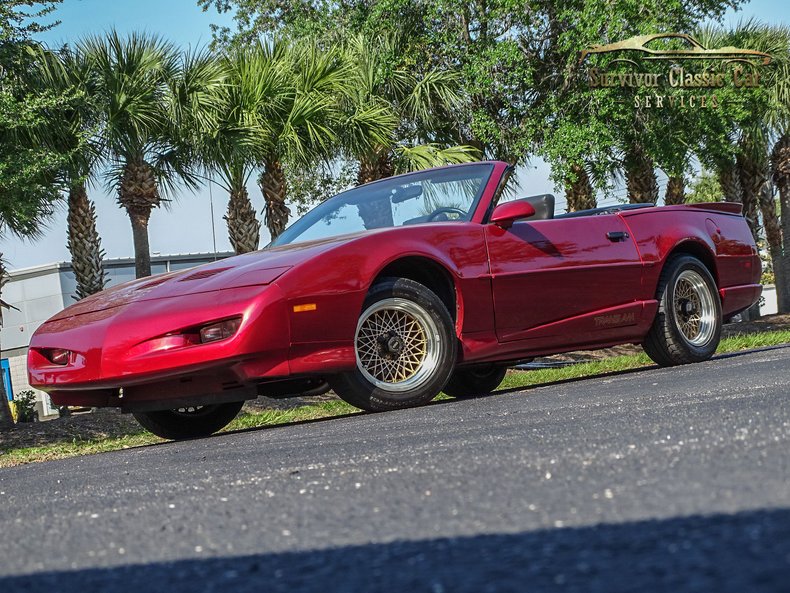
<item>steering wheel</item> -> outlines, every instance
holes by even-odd
[[[455,213],[459,215],[459,218],[463,218],[468,213],[460,208],[454,207],[440,207],[433,211],[427,218],[427,222],[431,222],[435,221],[440,214]]]

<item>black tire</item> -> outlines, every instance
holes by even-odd
[[[375,412],[418,406],[429,403],[444,387],[455,365],[457,347],[453,321],[442,301],[428,288],[410,279],[386,278],[375,284],[366,297],[355,334],[355,350],[357,354],[357,369],[330,377],[329,382],[336,394],[350,404],[364,410]],[[393,328],[388,332],[382,332],[378,322],[392,314]],[[387,361],[406,378],[399,379],[387,375]],[[401,319],[405,319],[406,329],[394,331]],[[403,362],[409,353],[413,354],[408,362]],[[422,354],[418,352],[421,346],[425,350]]]
[[[722,319],[721,302],[715,282],[709,270],[695,257],[687,255],[677,255],[667,261],[659,279],[656,298],[659,302],[659,307],[655,320],[642,345],[645,351],[652,360],[662,366],[672,366],[708,360],[716,351],[721,337]],[[699,319],[696,326],[694,321],[696,315]]]
[[[177,410],[167,410],[148,412],[133,412],[134,417],[145,429],[162,438],[173,440],[181,440],[208,436],[224,427],[232,421],[241,409],[244,401],[202,406],[192,408],[181,408]]]
[[[507,367],[495,364],[489,364],[455,370],[443,390],[445,394],[458,398],[466,398],[489,394],[501,384],[507,372]]]

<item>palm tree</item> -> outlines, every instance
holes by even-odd
[[[273,239],[285,229],[290,213],[286,205],[287,191],[284,163],[292,163],[298,166],[312,166],[317,160],[330,158],[333,154],[342,117],[339,107],[339,92],[346,78],[346,70],[337,51],[332,50],[324,51],[313,41],[296,44],[275,41],[268,43],[259,43],[251,49],[255,66],[270,74],[279,85],[279,89],[270,89],[272,96],[258,106],[257,120],[264,131],[259,144],[261,173],[258,180],[265,202],[265,222]]]
[[[346,50],[346,58],[351,67],[345,107],[353,112],[363,111],[376,114],[378,127],[359,125],[354,134],[346,134],[344,141],[346,151],[359,163],[357,184],[367,183],[406,169],[411,165],[398,167],[397,162],[411,162],[416,169],[479,159],[479,151],[469,146],[451,146],[437,135],[450,112],[461,108],[460,79],[456,72],[435,67],[422,71],[414,66],[393,63],[393,57],[402,54],[401,41],[397,35],[383,36],[373,38],[357,35],[351,39]],[[409,158],[413,154],[419,154],[420,158]]]
[[[669,175],[665,192],[665,197],[664,201],[665,205],[673,205],[682,204],[686,202],[685,187],[685,178],[681,175]]]
[[[123,38],[114,30],[103,37],[91,37],[81,43],[80,49],[92,63],[97,97],[105,124],[101,133],[107,155],[115,164],[110,178],[117,187],[119,204],[127,211],[132,227],[136,277],[150,276],[151,271],[148,226],[152,210],[162,204],[158,180],[172,174],[167,159],[169,152],[167,106],[168,80],[176,75],[177,55],[173,46],[156,37],[135,33]]]
[[[655,165],[653,160],[639,140],[633,140],[626,149],[624,159],[624,164],[627,194],[630,203],[655,203],[658,198],[658,186],[655,173]]]
[[[779,137],[773,148],[781,147],[782,137],[786,131],[790,108],[787,77],[790,72],[790,27],[749,24],[736,33],[747,38],[749,46],[773,55],[774,65],[762,78],[762,83],[767,90],[760,113],[755,115],[742,130],[741,149],[736,158],[741,176],[744,210],[747,217],[756,219],[759,211],[776,280],[777,299],[780,312],[790,311],[790,270],[787,263],[788,253],[786,249],[788,239],[777,211],[773,188],[770,183],[772,171],[782,171],[781,150],[772,150],[772,139]],[[790,211],[782,209],[783,220]],[[781,181],[781,172],[778,176]]]
[[[708,28],[701,32],[701,42],[752,48],[772,55],[773,61],[770,67],[762,70],[761,86],[765,91],[751,95],[755,103],[741,118],[731,122],[732,130],[728,135],[736,140],[730,151],[715,162],[726,200],[743,202],[744,214],[750,226],[756,242],[761,234],[760,223],[761,218],[777,282],[777,294],[780,310],[790,310],[790,265],[787,261],[788,238],[778,215],[772,189],[769,182],[772,175],[779,188],[781,203],[782,172],[781,155],[782,138],[787,128],[790,94],[788,90],[788,76],[790,72],[790,28],[764,24],[751,20],[739,24],[731,30]],[[772,140],[778,137],[776,142],[771,150]],[[782,213],[790,212],[783,208]]]
[[[771,177],[779,194],[780,216],[778,233],[781,238],[773,263],[776,276],[778,309],[780,313],[790,312],[790,41],[782,52],[777,52],[780,58],[773,75],[769,98],[770,109],[766,112],[766,120],[775,133],[776,140],[771,149],[770,158]],[[783,28],[785,34],[790,40],[790,30]]]
[[[287,98],[289,70],[285,66],[284,45],[260,45],[249,47],[235,47],[219,61],[226,80],[216,88],[216,101],[208,119],[193,126],[194,143],[197,147],[205,172],[229,193],[228,209],[225,217],[230,241],[237,254],[258,250],[260,239],[260,224],[247,190],[247,183],[264,157],[263,148],[269,135],[269,111]]]
[[[276,236],[287,220],[289,212],[281,196],[287,187],[282,164],[288,165],[290,177],[312,177],[298,174],[301,168],[321,166],[326,170],[331,162],[357,162],[356,182],[360,184],[401,172],[445,164],[475,160],[479,152],[468,146],[451,146],[436,134],[427,131],[439,128],[441,110],[459,106],[457,75],[434,69],[419,75],[402,66],[391,64],[391,56],[397,45],[391,38],[368,39],[354,36],[343,53],[322,51],[313,41],[289,46],[285,52],[290,70],[296,73],[292,96],[287,93],[277,103],[283,115],[271,111],[263,118],[269,122],[270,138],[264,147],[263,172],[259,180],[266,200],[266,221],[272,236]],[[368,212],[371,206],[360,205],[360,213],[366,222],[386,216],[386,212]],[[288,129],[280,124],[288,113],[291,132],[286,135],[280,131]],[[282,146],[279,158],[272,158],[271,146]],[[282,138],[291,139],[290,145],[282,145]],[[306,141],[292,142],[301,135]]]
[[[63,185],[67,188],[68,219],[67,246],[69,250],[76,281],[76,296],[81,299],[104,289],[106,278],[102,265],[104,253],[101,247],[101,240],[97,230],[95,206],[87,194],[86,183],[92,176],[101,153],[95,134],[100,123],[97,110],[92,98],[91,71],[89,62],[82,55],[65,49],[58,53],[40,49],[36,53],[35,68],[31,71],[30,81],[33,88],[61,93],[74,93],[80,98],[56,117],[48,118],[42,135],[37,139],[41,145],[68,156],[60,171]]]
[[[124,38],[112,31],[103,37],[91,37],[80,43],[80,49],[92,63],[97,100],[104,124],[101,134],[106,156],[114,165],[108,178],[118,191],[118,204],[126,210],[131,222],[135,256],[136,277],[148,276],[151,272],[148,226],[152,211],[164,203],[163,192],[172,192],[180,182],[190,188],[198,186],[193,168],[196,158],[194,151],[183,139],[180,124],[212,97],[212,87],[219,83],[216,71],[208,66],[206,56],[181,56],[172,45],[155,36],[135,32]]]
[[[435,133],[448,118],[444,117],[448,112],[461,106],[459,77],[455,72],[434,68],[421,72],[413,66],[393,63],[393,57],[401,54],[399,36],[384,36],[373,38],[358,35],[352,38],[346,47],[345,58],[350,68],[344,95],[344,107],[349,119],[341,139],[343,152],[358,163],[357,186],[398,173],[448,164],[473,161],[479,158],[479,151],[471,146],[449,146]],[[359,213],[367,228],[392,225],[391,213],[383,201],[358,204]]]
[[[778,312],[783,313],[790,312],[790,128],[787,121],[782,126],[777,142],[773,146],[771,154],[771,168],[772,178],[778,190],[781,216],[780,215],[781,250],[780,257],[774,261],[775,272],[778,271],[777,286],[780,280],[784,283],[784,290],[777,293],[778,299]]]
[[[589,174],[584,164],[580,163],[575,163],[570,166],[570,171],[565,180],[565,194],[567,211],[571,212],[595,208],[597,204],[594,188]]]
[[[419,145],[398,144],[393,149],[390,157],[391,161],[388,167],[392,174],[399,174],[426,169],[433,167],[475,161],[479,156],[478,150],[471,146],[463,145],[444,148],[435,143],[417,144]]]
[[[768,161],[764,143],[764,139],[760,138],[762,130],[752,129],[745,132],[738,146],[739,151],[736,157],[736,165],[740,181],[744,216],[749,224],[756,242],[760,237],[760,219],[759,215],[760,201],[760,196],[768,180]]]
[[[767,107],[764,116],[769,137],[765,139],[762,149],[765,157],[760,159],[764,164],[765,181],[758,196],[758,201],[765,230],[767,244],[775,277],[778,312],[783,313],[790,312],[790,222],[790,203],[782,173],[790,164],[785,160],[783,147],[788,144],[788,123],[790,119],[790,95],[788,91],[790,71],[790,27],[771,27],[770,32],[766,33],[766,45],[774,47],[772,53],[775,57],[776,64],[774,69],[764,82],[769,89]],[[774,194],[774,188],[769,181],[773,178],[780,192],[780,217]],[[772,138],[776,140],[772,146]]]
[[[714,168],[718,171],[718,179],[725,201],[732,202],[742,203],[743,195],[740,178],[734,158],[730,154],[730,158],[721,159]]]

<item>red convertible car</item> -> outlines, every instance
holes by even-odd
[[[218,431],[238,413],[243,401],[261,394],[283,398],[328,383],[341,398],[363,410],[380,411],[426,404],[442,391],[460,397],[491,392],[502,382],[507,364],[541,355],[627,343],[641,344],[655,363],[665,366],[708,360],[717,349],[722,321],[754,303],[761,293],[759,256],[739,205],[725,203],[659,207],[630,204],[554,216],[554,198],[549,195],[506,201],[502,198],[510,167],[503,162],[483,162],[427,170],[382,180],[346,191],[318,205],[264,249],[193,269],[129,282],[80,301],[45,322],[32,337],[28,361],[30,384],[48,392],[57,405],[116,406],[133,413],[144,427],[165,438],[190,438]]]

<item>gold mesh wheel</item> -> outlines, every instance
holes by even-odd
[[[699,362],[710,359],[719,344],[722,322],[722,311],[715,280],[708,269],[695,257],[685,254],[677,254],[669,258],[662,269],[656,291],[656,297],[659,307],[650,329],[644,338],[643,347],[650,358],[662,367]]]
[[[429,313],[419,305],[411,300],[399,298],[389,298],[373,303],[361,316],[356,330],[355,343],[357,367],[364,377],[378,388],[395,392],[411,390],[420,386],[429,380],[438,362],[440,337],[437,326]]]
[[[684,270],[678,277],[674,287],[672,304],[678,329],[686,341],[695,346],[701,346],[710,341],[715,331],[716,321],[716,310],[710,290],[703,278],[696,272],[692,270]]]

